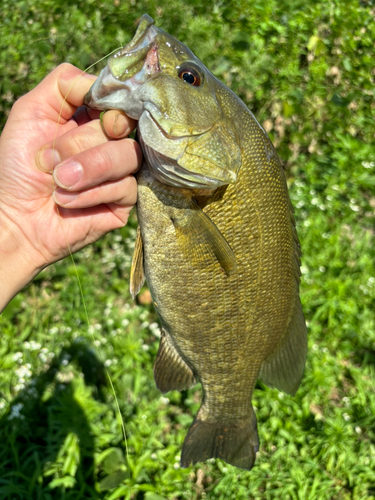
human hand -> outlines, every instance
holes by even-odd
[[[136,181],[132,174],[139,168],[141,160],[140,146],[130,138],[110,142],[100,125],[98,112],[91,110],[77,114],[77,122],[71,119],[96,77],[84,75],[71,85],[82,72],[70,64],[63,64],[50,73],[37,87],[17,101],[13,107],[0,140],[0,310],[14,294],[47,265],[69,254],[68,244],[73,252],[94,241],[110,230],[121,227],[126,224],[130,211],[136,201]],[[108,111],[102,119],[108,136],[115,138],[127,136],[135,126],[134,121],[118,111]]]

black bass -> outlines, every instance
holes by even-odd
[[[144,14],[132,41],[111,58],[85,98],[86,105],[98,109],[119,109],[140,122],[137,129],[145,160],[139,173],[137,210],[139,225],[131,272],[131,292],[135,297],[146,278],[161,322],[162,336],[154,368],[155,382],[162,392],[187,389],[199,381],[203,389],[202,404],[184,442],[181,460],[182,467],[215,457],[241,468],[251,469],[259,446],[256,419],[251,399],[258,376],[266,384],[292,394],[297,390],[303,373],[306,354],[306,329],[299,296],[300,250],[283,170],[275,150],[266,133],[243,102],[211,73],[187,47],[157,27],[149,16]]]

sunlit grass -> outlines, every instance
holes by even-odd
[[[375,221],[374,74],[374,15],[372,2],[229,1],[225,2],[111,2],[101,6],[82,1],[70,6],[50,0],[41,3],[4,0],[0,15],[3,31],[0,61],[2,124],[13,100],[33,86],[55,65],[66,60],[83,68],[133,36],[136,18],[147,11],[162,28],[186,42],[212,70],[247,102],[276,144],[287,173],[303,253],[301,295],[309,332],[309,348],[304,379],[294,398],[258,384],[254,395],[261,445],[253,471],[243,472],[217,460],[186,469],[178,467],[183,440],[202,398],[199,386],[187,392],[161,395],[154,386],[152,370],[160,336],[155,315],[144,294],[142,304],[131,300],[128,285],[130,263],[135,234],[135,222],[75,255],[94,338],[87,326],[75,272],[69,259],[51,266],[11,302],[0,319],[0,500],[125,499],[149,500],[196,499],[375,500]],[[110,372],[124,421],[128,445],[127,451],[116,406],[104,369]]]

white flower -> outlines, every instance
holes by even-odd
[[[47,362],[47,358],[45,354],[43,353],[39,353],[38,358],[42,361],[40,362],[45,363]]]
[[[14,357],[12,357],[14,361],[18,361],[19,360],[23,357],[23,353],[21,352],[17,352],[12,356]]]
[[[9,420],[11,420],[15,418],[24,418],[24,416],[20,414],[21,411],[23,407],[23,403],[19,403],[14,405],[11,407],[11,412],[9,416],[8,417]]]
[[[112,361],[111,359],[107,359],[106,361],[105,359],[104,365],[107,367],[111,366],[112,362]]]
[[[30,341],[30,350],[39,350],[41,348],[41,344],[38,342]]]
[[[180,465],[177,461],[174,465],[174,469],[177,470],[180,468]]]
[[[160,328],[158,324],[159,323],[154,322],[149,325],[149,328],[153,335],[157,337],[158,338],[160,338],[161,335]]]
[[[308,274],[309,270],[307,266],[302,265],[300,268],[302,274]]]
[[[19,379],[23,381],[23,379],[28,378],[30,378],[32,374],[31,369],[30,371],[31,366],[28,362],[27,364],[22,366],[16,370],[15,371],[16,374]]]

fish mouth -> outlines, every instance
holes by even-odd
[[[107,64],[84,98],[84,103],[91,108],[102,110],[115,109],[123,111],[131,118],[138,121],[138,133],[143,151],[151,172],[160,182],[174,187],[196,189],[215,189],[220,186],[235,181],[236,175],[229,171],[225,165],[217,165],[211,162],[209,154],[204,158],[195,153],[191,145],[203,135],[210,131],[215,124],[208,123],[195,130],[184,122],[173,119],[164,112],[159,98],[150,91],[153,78],[163,71],[159,63],[159,43],[161,48],[162,39],[157,36],[165,33],[155,26],[153,19],[146,15],[141,18],[135,35],[131,42],[110,57]]]
[[[132,97],[143,83],[160,71],[158,51],[156,40],[159,30],[150,16],[144,15],[141,19],[134,37],[128,44],[110,57],[107,64],[84,98],[83,103],[91,108],[100,110],[117,109],[124,111],[131,118],[138,120],[143,110],[143,102]]]
[[[187,139],[194,136],[198,136],[211,130],[212,126],[197,132],[191,131],[184,131],[177,134],[173,134],[173,122],[168,122],[167,125],[169,125],[169,132],[163,127],[163,123],[165,125],[169,117],[164,114],[155,104],[149,101],[144,101],[144,112],[148,113],[155,125],[166,138],[172,140]]]

